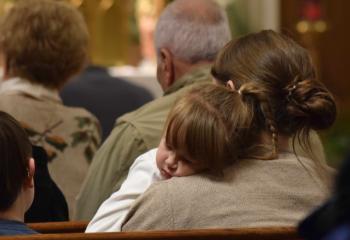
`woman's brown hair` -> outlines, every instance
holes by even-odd
[[[32,148],[28,136],[17,121],[7,113],[0,111],[0,183],[0,211],[4,211],[11,207],[11,206],[15,201],[19,193],[28,174],[29,168],[28,164],[32,154]]]
[[[193,88],[189,91],[177,102],[168,115],[165,131],[165,139],[168,146],[201,163],[214,173],[221,173],[224,167],[233,163],[238,159],[246,158],[265,159],[273,159],[278,157],[278,133],[288,137],[295,136],[307,142],[310,129],[318,130],[327,128],[335,121],[336,111],[335,103],[332,96],[322,83],[316,80],[314,69],[306,50],[287,37],[272,31],[263,31],[256,34],[251,34],[236,41],[228,43],[218,56],[212,68],[212,74],[223,85],[203,84]],[[271,137],[271,144],[266,144],[264,137],[268,133]],[[230,86],[229,81],[233,82],[235,86]]]
[[[322,83],[316,79],[315,70],[307,51],[290,38],[282,34],[277,33],[271,30],[266,30],[254,34],[250,34],[235,41],[229,42],[219,53],[213,65],[211,72],[215,79],[223,84],[231,80],[234,84],[235,88],[240,91],[247,103],[255,107],[255,131],[260,132],[266,131],[271,133],[273,149],[277,149],[277,135],[280,134],[285,136],[297,138],[302,146],[307,149],[311,146],[308,141],[310,130],[321,130],[330,127],[336,119],[336,105],[332,95]]]
[[[62,1],[44,0],[19,0],[15,4],[3,18],[0,23],[0,51],[5,55],[7,66],[10,76],[15,77],[21,77],[33,82],[55,89],[62,87],[67,80],[74,74],[78,72],[86,62],[88,45],[88,32],[84,21],[80,13],[71,5]]]

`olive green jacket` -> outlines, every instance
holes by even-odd
[[[86,220],[90,220],[104,200],[108,198],[113,192],[119,189],[127,175],[129,168],[137,157],[147,151],[158,146],[162,133],[164,124],[168,113],[177,98],[194,85],[200,83],[210,82],[209,66],[205,66],[196,69],[192,72],[179,79],[166,91],[162,97],[157,99],[130,113],[124,115],[117,120],[116,125],[110,135],[103,144],[94,157],[87,176],[77,200],[77,208],[75,219]]]

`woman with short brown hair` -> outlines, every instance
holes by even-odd
[[[98,121],[92,114],[81,108],[73,108],[64,106],[58,94],[59,90],[72,76],[80,71],[86,61],[88,45],[88,32],[82,17],[74,7],[62,1],[38,0],[22,0],[17,2],[2,19],[0,23],[0,65],[3,73],[0,91],[0,109],[13,115],[27,131],[33,144],[41,146],[46,150],[51,161],[49,165],[50,172],[54,180],[62,190],[67,199],[71,213],[80,187],[87,171],[91,159],[100,142],[100,131]]]

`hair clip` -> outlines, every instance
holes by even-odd
[[[244,85],[246,84],[242,84],[238,90],[237,89],[238,94],[242,96],[242,93],[246,86]]]
[[[292,95],[295,89],[297,88],[296,83],[294,84],[293,85],[288,91],[287,99],[288,101],[292,101]]]

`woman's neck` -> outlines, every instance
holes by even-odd
[[[278,153],[283,152],[290,152],[291,150],[289,146],[289,137],[284,135],[279,135],[277,139],[277,149]],[[272,138],[271,133],[265,132],[263,132],[261,136],[261,140],[260,140],[262,144],[267,145],[271,145],[272,143]]]
[[[287,152],[291,151],[289,145],[289,137],[285,136],[279,136],[278,139],[278,151],[281,152]]]

